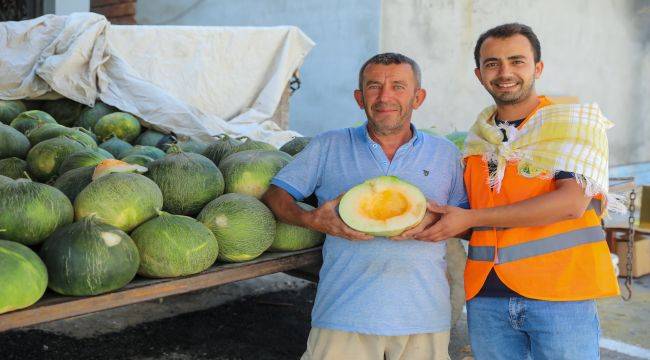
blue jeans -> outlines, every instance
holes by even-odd
[[[476,360],[514,360],[531,359],[571,360],[575,359],[584,360],[600,359],[599,344],[600,326],[595,301],[556,302],[542,301],[516,297],[476,297],[467,303],[467,310],[469,333],[472,350]]]

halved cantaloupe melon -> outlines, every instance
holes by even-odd
[[[380,176],[366,181],[352,188],[343,196],[339,205],[339,213],[343,221],[353,229],[375,236],[395,236],[419,224],[426,212],[426,199],[422,192],[415,186],[394,176]]]

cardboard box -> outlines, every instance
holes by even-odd
[[[636,232],[633,250],[632,272],[632,276],[636,278],[650,273],[650,233],[642,233]],[[627,257],[626,259],[628,249],[627,234],[622,232],[617,238],[616,253],[619,258],[619,264],[620,276],[627,276]]]

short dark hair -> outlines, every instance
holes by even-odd
[[[394,64],[403,64],[405,63],[410,65],[413,71],[416,80],[417,88],[420,88],[421,84],[421,71],[419,65],[415,61],[408,57],[404,55],[397,53],[382,53],[374,56],[365,62],[361,68],[359,72],[359,89],[363,91],[363,73],[369,64],[375,64],[389,65]]]
[[[518,23],[508,23],[492,28],[480,35],[475,46],[474,55],[476,66],[478,69],[480,66],[480,50],[483,43],[489,37],[501,38],[501,39],[510,37],[519,34],[525,36],[529,41],[533,50],[535,64],[541,60],[541,48],[540,43],[536,35],[530,27],[526,25]]]

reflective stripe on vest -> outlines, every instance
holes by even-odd
[[[563,233],[548,237],[516,245],[505,247],[499,249],[499,264],[515,261],[531,257],[547,254],[553,252],[562,250],[581,245],[603,241],[605,237],[605,233],[600,226],[593,226]],[[468,259],[476,261],[493,261],[495,257],[495,248],[491,246],[469,246]]]
[[[590,210],[594,210],[596,213],[598,217],[600,217],[602,212],[601,209],[602,202],[598,199],[592,198],[585,211]],[[478,227],[473,227],[472,230],[475,231],[488,231],[492,230],[501,231],[509,229],[508,227],[497,227],[482,226]]]

